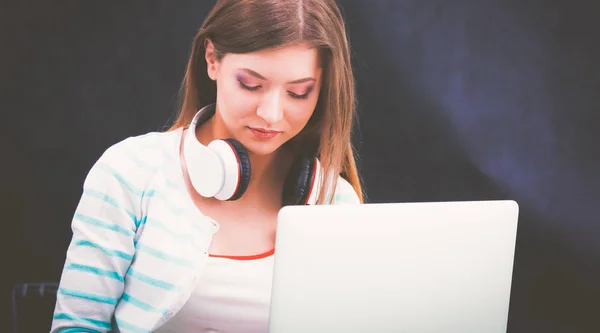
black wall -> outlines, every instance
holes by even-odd
[[[598,6],[592,1],[409,0],[369,1],[342,1],[349,27],[359,91],[360,133],[356,140],[360,155],[360,164],[370,202],[502,199],[515,199],[522,205],[508,332],[600,332],[597,315],[600,311],[600,219],[596,213],[599,195],[600,130],[598,93],[600,86],[600,24],[597,18]],[[7,283],[0,301],[10,306],[10,286],[19,282],[58,281],[70,235],[70,219],[81,192],[84,175],[106,147],[126,137],[163,129],[172,116],[191,41],[212,2],[196,1],[157,2],[0,1],[0,112],[2,116],[0,194],[5,262]],[[51,312],[31,311],[31,317],[42,323],[50,322]]]

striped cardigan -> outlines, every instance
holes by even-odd
[[[187,192],[179,160],[179,144],[182,133],[180,129],[172,132],[154,132],[126,139],[108,148],[91,168],[84,182],[82,195],[72,219],[72,239],[68,249],[57,295],[51,333],[88,332],[152,332],[171,318],[187,300],[194,287],[195,280],[201,277],[208,258],[207,251],[217,226],[197,209]],[[334,204],[359,203],[358,197],[349,183],[340,177],[334,199]]]

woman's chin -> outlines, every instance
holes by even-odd
[[[251,154],[259,156],[266,156],[272,154],[278,150],[283,145],[285,141],[281,140],[281,138],[275,138],[268,140],[256,140],[251,138],[247,140],[245,140],[242,143]]]
[[[259,156],[266,156],[271,154],[277,151],[281,146],[281,144],[274,143],[256,142],[250,142],[245,145],[249,153]]]

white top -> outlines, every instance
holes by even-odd
[[[210,256],[203,277],[197,282],[196,287],[188,300],[178,313],[169,321],[155,332],[160,333],[267,333],[269,314],[273,268],[273,250],[260,255],[243,257]]]

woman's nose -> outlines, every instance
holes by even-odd
[[[274,124],[281,120],[283,116],[283,109],[281,103],[281,98],[279,93],[274,92],[265,96],[265,97],[259,106],[257,111],[257,115],[261,118],[265,120],[269,124]]]

